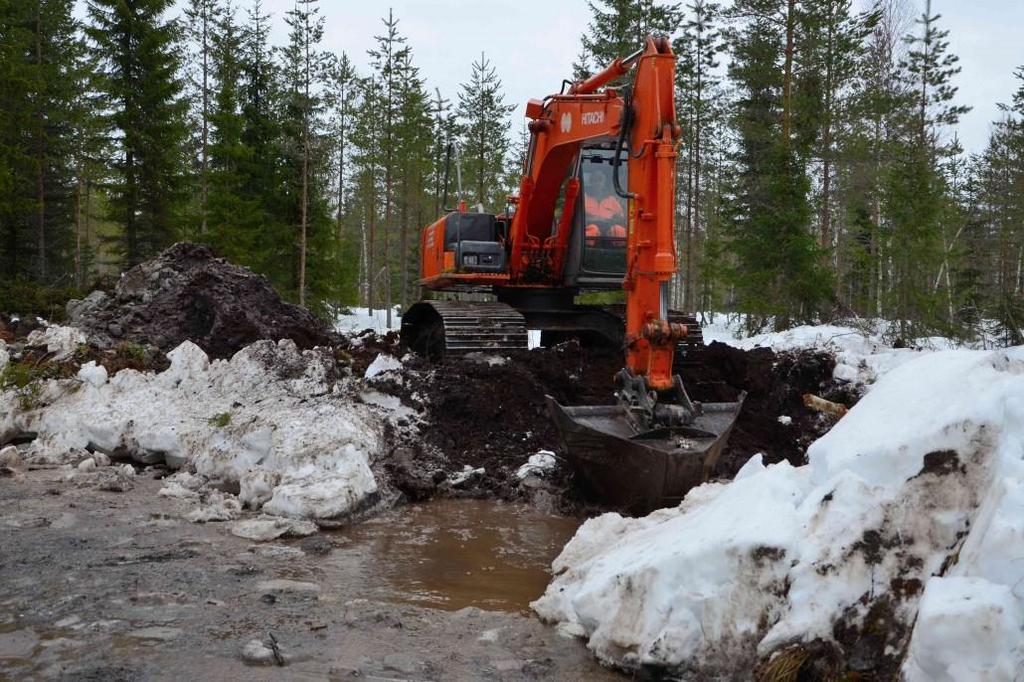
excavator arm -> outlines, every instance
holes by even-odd
[[[613,163],[621,163],[623,148],[628,166],[628,189],[620,187],[616,168],[615,191],[628,198],[625,291],[626,302],[625,367],[617,374],[617,405],[564,407],[548,396],[548,405],[568,459],[572,462],[587,495],[630,512],[640,513],[679,502],[688,490],[709,477],[741,408],[744,395],[731,402],[701,404],[691,401],[679,376],[672,373],[676,346],[686,335],[686,326],[668,322],[668,284],[677,267],[674,237],[676,145],[681,133],[674,109],[674,58],[666,38],[647,38],[644,50],[614,62],[603,71],[543,103],[531,103],[532,155],[522,189],[530,191],[522,217],[526,251],[538,244],[558,273],[566,239],[562,220],[551,239],[541,240],[543,220],[550,226],[557,185],[573,155],[572,148],[588,138],[609,137],[617,140]],[[636,68],[633,84],[620,94],[611,88],[599,89]],[[566,196],[575,191],[570,182]]]
[[[531,138],[527,164],[520,188],[519,205],[510,229],[511,250],[510,273],[512,282],[554,284],[562,276],[579,185],[571,175],[571,167],[584,144],[602,140],[617,142],[617,151],[628,151],[628,189],[620,188],[616,171],[616,191],[628,199],[627,269],[623,284],[626,294],[626,368],[652,391],[675,390],[672,368],[675,346],[686,333],[685,326],[667,322],[667,284],[676,270],[674,230],[676,144],[680,134],[674,103],[675,57],[666,38],[647,37],[645,48],[616,61],[590,78],[572,85],[568,91],[542,100],[530,100],[526,110]],[[633,85],[618,89],[604,86],[636,69]],[[560,204],[563,213],[556,219],[556,209]]]

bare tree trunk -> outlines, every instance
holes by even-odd
[[[685,278],[683,290],[683,307],[687,311],[691,310],[693,295],[693,273],[694,269],[693,254],[694,231],[693,226],[693,206],[692,202],[693,192],[693,170],[694,152],[693,145],[689,145],[688,152],[686,198],[685,239]]]
[[[305,306],[306,286],[308,199],[310,105],[309,101],[310,89],[310,76],[309,29],[307,18],[307,31],[304,42],[304,75],[303,92],[304,96],[303,107],[302,171],[301,204],[300,212],[301,216],[300,252],[299,275],[299,305]]]
[[[74,256],[75,286],[79,290],[83,285],[82,256],[82,231],[83,227],[82,212],[82,185],[81,172],[77,174],[75,189],[75,251]]]
[[[793,75],[794,45],[795,39],[795,25],[796,21],[795,10],[796,0],[788,0],[786,18],[786,38],[784,68],[783,97],[783,123],[782,130],[783,144],[789,145],[791,134]]]
[[[37,167],[36,182],[38,271],[41,281],[45,281],[47,277],[47,264],[45,222],[45,120],[41,102],[36,112],[37,126]],[[41,3],[37,3],[36,14],[36,36],[35,47],[37,67],[41,70],[42,64],[42,48]]]
[[[203,8],[202,29],[202,131],[201,154],[200,203],[200,213],[201,217],[200,234],[205,235],[208,229],[207,220],[207,213],[209,189],[209,18],[209,5],[205,3]]]

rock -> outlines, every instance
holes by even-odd
[[[128,636],[133,638],[162,641],[170,641],[177,638],[182,634],[182,630],[179,628],[164,626],[153,626],[151,627],[146,627],[134,630],[128,633]]]
[[[12,658],[28,658],[32,656],[34,650],[40,641],[38,635],[31,629],[26,628],[7,632],[0,633],[0,660]]]
[[[88,472],[96,469],[97,465],[96,461],[91,457],[83,460],[76,467],[78,471],[83,472]]]
[[[117,492],[126,492],[130,490],[134,487],[134,469],[129,465],[122,465],[124,466],[114,468],[106,469],[100,472],[95,485],[95,488],[102,491]],[[125,471],[126,467],[133,472],[130,474]]]
[[[322,535],[313,535],[302,540],[299,545],[305,553],[322,556],[331,552],[335,545],[327,538]]]
[[[118,323],[112,323],[108,325],[107,329],[111,335],[116,338],[123,336],[123,329]]]
[[[98,467],[105,467],[111,465],[111,460],[109,456],[104,453],[100,452],[93,452],[92,457]]]
[[[240,521],[232,525],[231,533],[239,537],[259,542],[264,542],[276,539],[283,536],[303,537],[317,533],[317,526],[309,521],[276,517],[262,517]]]
[[[105,292],[97,290],[92,292],[83,299],[72,299],[67,302],[65,307],[68,323],[74,326],[78,326],[98,308],[100,308],[106,304],[109,298]]]
[[[321,588],[318,584],[309,582],[298,581],[286,579],[273,579],[260,582],[256,586],[256,590],[264,592],[287,592],[310,593],[319,593]]]
[[[301,549],[293,547],[278,545],[264,545],[255,547],[255,552],[258,556],[273,559],[293,559],[305,556],[305,552]]]
[[[409,675],[419,672],[423,667],[423,662],[407,654],[401,653],[393,653],[384,656],[383,661],[384,668],[392,670]]]
[[[259,666],[284,665],[285,660],[279,649],[276,654],[273,646],[268,646],[262,641],[254,639],[246,643],[243,648],[241,654],[242,661],[248,665]]]

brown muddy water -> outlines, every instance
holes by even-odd
[[[326,565],[347,564],[354,556],[373,568],[365,573],[368,597],[450,611],[472,606],[486,610],[528,613],[530,602],[541,596],[550,578],[550,563],[577,530],[580,520],[540,513],[530,507],[485,500],[450,500],[415,505],[392,511],[338,533],[347,542],[326,561]]]
[[[622,680],[623,676],[598,665],[579,640],[566,638],[531,614],[528,606],[546,587],[550,562],[576,529],[577,520],[541,514],[529,508],[488,501],[453,500],[433,502],[392,511],[359,525],[302,539],[255,543],[231,535],[226,523],[193,524],[184,519],[189,503],[157,496],[161,483],[139,476],[133,490],[116,494],[95,490],[88,475],[66,482],[63,472],[43,470],[0,479],[0,679],[132,680],[229,679],[266,680]],[[253,640],[277,643],[285,665],[255,666],[242,653]]]

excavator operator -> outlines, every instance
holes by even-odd
[[[626,235],[624,200],[614,193],[608,174],[604,168],[595,164],[596,168],[585,174],[585,208],[586,218],[585,239],[587,247],[624,248]]]

